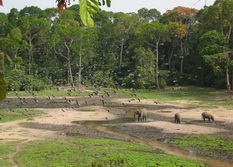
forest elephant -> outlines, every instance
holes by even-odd
[[[141,109],[143,110],[138,110],[134,112],[134,117],[135,119],[137,115],[138,121],[138,122],[142,121],[140,122],[146,122],[147,117],[148,113],[145,109]]]
[[[174,115],[174,119],[175,123],[181,123],[181,117],[179,113],[177,113]]]
[[[201,114],[204,121],[206,120],[204,119],[208,119],[209,122],[210,120],[214,121],[214,116],[206,112],[204,112]]]

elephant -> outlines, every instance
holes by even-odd
[[[138,110],[134,112],[134,118],[135,118],[137,114],[138,120],[138,122],[142,121],[140,122],[146,122],[147,117],[148,113],[145,109],[141,109],[143,110]]]
[[[214,116],[206,112],[204,112],[201,114],[204,121],[206,120],[204,119],[208,119],[209,122],[210,120],[214,121]]]
[[[174,115],[174,119],[175,123],[181,123],[181,117],[179,113],[177,113]]]

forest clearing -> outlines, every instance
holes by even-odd
[[[71,90],[52,91],[55,95],[49,94],[33,92],[33,97],[30,92],[21,93],[25,96],[20,95],[19,91],[16,97],[11,94],[0,104],[2,109],[7,111],[1,117],[0,132],[1,138],[0,142],[2,146],[11,145],[12,148],[8,154],[1,153],[0,158],[9,166],[24,166],[25,162],[26,146],[34,145],[35,143],[66,142],[69,146],[69,142],[76,141],[94,139],[103,139],[103,141],[113,140],[146,145],[153,148],[153,154],[162,153],[179,156],[191,159],[197,159],[209,166],[217,166],[221,165],[228,166],[233,162],[232,155],[232,137],[233,117],[232,104],[232,95],[227,94],[222,91],[209,91],[208,95],[199,88],[183,88],[184,90],[171,91],[170,89],[166,92],[153,91],[121,90],[98,90],[98,94],[95,94],[96,90],[82,90],[82,95],[74,96],[78,91],[73,89],[71,96],[66,96]],[[100,157],[107,155],[96,155],[95,159],[88,162],[94,162],[98,165],[106,166],[113,162],[117,163],[111,166],[130,166],[125,156],[113,157],[104,161]],[[138,122],[134,117],[134,112],[142,108],[148,110],[148,117],[146,122]],[[201,115],[205,111],[214,115],[215,121],[203,121]],[[46,160],[36,161],[32,159],[27,161],[26,166],[41,166]],[[24,116],[24,119],[10,121],[5,122],[9,116],[14,114]],[[174,113],[180,113],[181,117],[181,124],[174,123]],[[185,138],[189,140],[191,145],[192,140],[197,142],[190,146],[184,146]],[[49,157],[55,154],[48,151],[39,156]],[[148,98],[156,93],[161,99]],[[60,151],[66,148],[55,149],[56,155]],[[222,140],[217,147],[213,146],[220,140]],[[70,161],[66,165],[74,166]],[[49,166],[56,166],[53,161]],[[165,160],[165,162],[174,162],[171,160]],[[198,92],[196,96],[191,93]],[[72,154],[66,154],[63,158]],[[188,153],[182,152],[186,149]],[[170,99],[173,95],[175,99]],[[151,163],[156,166],[156,162]],[[56,94],[62,94],[58,97]],[[59,166],[65,166],[63,163]],[[186,95],[189,91],[190,95]],[[28,163],[32,160],[32,164]],[[79,162],[76,158],[76,163]]]
[[[126,13],[100,10],[101,6],[111,7],[111,0],[79,0],[80,4],[69,6],[69,0],[56,0],[57,7],[41,9],[37,6],[26,6],[21,9],[13,8],[7,13],[0,12],[0,119],[0,167],[138,167],[205,167],[231,167],[233,163],[233,93],[233,28],[233,0],[217,0],[211,5],[198,9],[178,5],[172,9],[168,9],[163,13],[156,9],[157,3],[149,9],[143,7],[134,12]],[[2,0],[0,0],[0,6],[4,7]]]

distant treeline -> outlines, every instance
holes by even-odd
[[[98,87],[114,87],[160,89],[170,86],[192,85],[230,89],[232,88],[233,76],[233,58],[232,54],[233,42],[233,0],[216,0],[212,6],[206,6],[200,10],[179,6],[162,14],[156,9],[150,9],[142,8],[136,13],[117,13],[102,11],[94,16],[95,24],[95,28],[87,28],[81,22],[79,12],[79,6],[75,5],[61,12],[56,8],[50,8],[43,10],[37,7],[26,7],[19,11],[13,8],[8,14],[0,13],[0,51],[5,55],[1,65],[1,69],[5,74],[8,86],[8,90],[39,90],[43,89],[49,85],[62,85],[66,84],[77,85],[81,84],[84,85]]]

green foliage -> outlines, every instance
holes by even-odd
[[[0,73],[0,100],[2,100],[6,98],[6,92],[7,88],[6,83],[4,79],[4,77],[2,73]]]
[[[223,70],[225,69],[226,63],[224,60],[225,60],[225,53],[218,53],[220,54],[208,55],[204,55],[203,57],[206,63],[208,63],[213,69],[215,73],[219,73]]]
[[[10,91],[18,91],[33,90],[37,91],[42,90],[47,88],[47,86],[43,81],[38,78],[34,76],[25,74],[22,70],[13,70],[8,73],[8,77],[6,77],[7,89]]]
[[[96,86],[110,87],[114,87],[114,83],[113,78],[110,76],[111,75],[102,71],[97,71],[93,72],[93,74],[94,78],[90,81],[92,82],[91,85]],[[87,81],[89,80],[85,81],[85,82],[89,82]]]
[[[103,139],[78,139],[67,142],[63,141],[43,141],[38,143],[30,144],[23,148],[21,152],[17,154],[16,159],[19,165],[30,166],[30,167],[45,166],[51,167],[60,166],[76,166],[78,163],[80,167],[99,166],[120,166],[125,167],[136,166],[140,167],[149,166],[159,166],[164,167],[177,166],[188,166],[193,167],[197,166],[200,167],[205,165],[197,161],[187,159],[163,154],[158,154],[150,152],[151,148],[147,146],[126,142],[113,140]]]
[[[226,40],[225,36],[221,33],[220,33],[215,30],[214,30],[206,32],[200,39],[200,43],[201,53],[203,55],[211,55],[221,52],[225,51],[223,47],[226,45]]]
[[[6,83],[12,83],[8,90],[25,90],[32,89],[31,85],[38,85],[38,88],[33,89],[38,90],[43,89],[44,86],[40,78],[36,77],[36,82],[30,77],[20,75],[22,82],[15,78],[13,73],[7,71],[20,70],[24,70],[24,74],[30,74],[39,76],[50,84],[59,85],[74,83],[88,83],[88,86],[97,85],[111,86],[114,85],[123,86],[129,88],[166,88],[166,86],[181,85],[197,85],[215,87],[221,85],[219,79],[224,78],[225,72],[223,71],[225,67],[233,70],[231,62],[224,64],[224,60],[217,62],[204,61],[203,55],[213,55],[223,53],[225,50],[229,52],[233,49],[231,32],[233,13],[232,0],[220,0],[211,6],[207,6],[196,15],[197,10],[184,7],[178,7],[168,11],[162,15],[155,9],[148,10],[143,8],[134,13],[113,12],[99,11],[102,5],[110,6],[112,0],[80,0],[79,5],[72,6],[61,12],[57,16],[57,9],[47,9],[44,11],[36,7],[26,7],[19,11],[13,8],[9,14],[1,13],[0,42],[0,50],[5,53],[6,57],[2,62],[2,69],[6,71],[4,76],[11,79]],[[81,17],[85,24],[94,28],[85,28],[81,23]],[[93,19],[95,15],[96,26],[94,26]],[[172,82],[177,79],[178,83]],[[230,81],[232,78],[232,74],[230,74]]]

